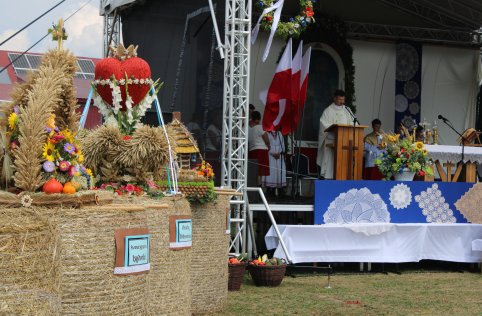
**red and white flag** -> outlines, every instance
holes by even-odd
[[[292,84],[291,80],[292,74],[292,40],[290,38],[287,44],[279,63],[278,63],[275,74],[273,78],[267,93],[262,125],[264,130],[267,131],[279,130],[282,124],[281,124],[286,111],[286,106],[289,106],[291,101]]]
[[[300,113],[299,108],[299,101],[301,81],[302,55],[303,41],[300,41],[299,45],[292,62],[292,85],[291,100],[290,107],[286,110],[287,114],[285,116],[286,120],[283,120],[282,125],[283,134],[285,135],[295,130],[297,122],[298,122]]]
[[[310,64],[311,52],[311,47],[309,47],[307,51],[305,53],[302,60],[301,73],[300,83],[299,100],[299,109],[300,113],[302,111],[306,101],[306,95],[308,84],[308,77]]]

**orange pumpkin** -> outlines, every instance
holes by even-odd
[[[47,194],[62,193],[63,187],[63,185],[58,181],[54,178],[52,178],[46,182],[43,186],[42,188],[43,192]]]
[[[76,188],[74,186],[71,182],[66,182],[64,185],[63,190],[62,192],[66,194],[74,194],[76,192]]]

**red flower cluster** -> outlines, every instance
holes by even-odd
[[[143,188],[134,184],[129,183],[125,185],[120,184],[122,183],[116,183],[113,182],[109,183],[104,183],[99,187],[95,189],[97,189],[114,191],[116,194],[120,196],[125,195],[138,195],[136,196],[144,195],[144,191]]]

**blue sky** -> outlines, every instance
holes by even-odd
[[[99,0],[83,1],[67,0],[5,44],[0,46],[0,50],[24,51],[46,34],[49,27],[61,17],[65,19],[83,5],[88,2],[86,6],[69,19],[65,24],[65,27],[69,36],[67,40],[64,44],[64,48],[70,49],[76,56],[91,57],[102,57],[103,18],[99,14]],[[59,2],[61,0],[2,0],[0,14],[0,42],[36,18]],[[53,42],[49,36],[32,49],[30,52],[43,53],[48,49],[55,47],[56,42]]]

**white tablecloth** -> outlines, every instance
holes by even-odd
[[[434,160],[438,160],[442,162],[450,161],[455,163],[462,160],[462,155],[461,157],[462,150],[462,146],[436,145],[424,145],[428,152],[428,156]],[[482,147],[466,146],[464,150],[464,161],[482,163]]]
[[[482,238],[482,224],[403,224],[371,223],[369,224],[356,224],[338,225],[334,224],[316,225],[278,225],[280,232],[290,254],[293,263],[310,262],[415,262],[425,259],[439,260],[457,262],[482,262],[482,252],[472,250],[472,241]],[[272,226],[264,238],[268,249],[276,248],[274,256],[287,259],[275,233]]]

